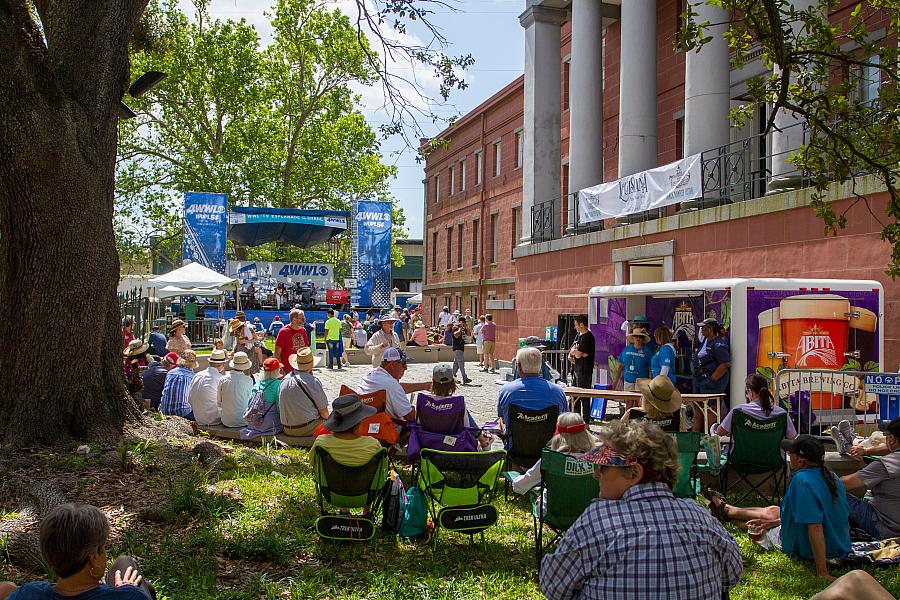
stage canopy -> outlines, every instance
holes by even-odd
[[[228,215],[228,239],[239,245],[254,246],[273,241],[281,241],[302,248],[306,248],[326,242],[348,228],[349,213],[340,211],[306,210],[232,206]]]
[[[239,286],[236,280],[220,274],[198,263],[194,262],[163,275],[149,280],[147,286],[153,288],[164,288],[168,286],[190,291],[184,293],[191,295],[217,295],[213,290],[235,289]],[[205,290],[209,293],[203,294],[196,291]]]

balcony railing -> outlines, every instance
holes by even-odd
[[[770,136],[758,135],[703,152],[701,156],[701,166],[703,182],[702,197],[697,199],[652,210],[631,214],[617,219],[613,218],[587,223],[579,223],[578,194],[573,193],[553,199],[536,202],[532,208],[532,242],[537,243],[598,230],[658,219],[670,215],[756,199],[765,196],[769,191],[772,180],[776,178],[790,178],[790,188],[808,187],[810,183],[807,175],[794,169],[788,163],[786,172],[772,173],[773,159],[790,152],[774,154],[769,151]],[[805,122],[782,129],[783,133],[794,127],[802,128],[802,143],[806,145],[808,132]]]

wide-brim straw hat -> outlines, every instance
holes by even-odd
[[[169,335],[172,335],[179,327],[186,326],[186,322],[180,319],[174,319],[170,325],[168,331]]]
[[[232,334],[244,327],[245,322],[238,319],[233,319],[229,325],[229,330]]]
[[[235,353],[229,365],[232,369],[240,371],[245,371],[252,368],[252,362],[246,353],[240,351]]]
[[[209,357],[208,363],[213,365],[224,364],[228,361],[225,350],[221,349],[213,349]]]
[[[677,390],[669,377],[665,375],[659,375],[651,380],[649,379],[637,379],[637,385],[638,389],[643,396],[645,400],[660,412],[666,414],[670,414],[680,409],[682,405],[682,400],[681,393]]]
[[[366,418],[372,416],[377,413],[377,409],[362,402],[357,394],[347,394],[347,395],[337,397],[332,404],[332,412],[324,424],[325,428],[333,432],[343,432],[351,430]]]
[[[145,352],[149,349],[149,344],[139,339],[134,340],[130,341],[128,347],[124,350],[123,354],[125,357],[136,356],[141,354]]]
[[[322,357],[318,355],[313,354],[309,348],[302,348],[295,354],[290,355],[288,358],[289,365],[294,369],[302,371],[310,371],[321,363]]]
[[[645,342],[649,342],[651,338],[649,334],[645,329],[641,328],[635,328],[627,337],[630,339],[636,337],[641,337]]]

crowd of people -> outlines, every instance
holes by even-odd
[[[736,522],[761,544],[812,563],[818,576],[831,580],[828,562],[848,556],[853,528],[877,540],[900,536],[900,418],[884,427],[884,444],[874,447],[852,446],[853,432],[842,424],[839,432],[848,438],[847,454],[870,461],[856,473],[839,477],[825,466],[823,442],[813,436],[798,435],[790,417],[780,447],[787,456],[793,474],[780,506],[739,507],[728,504],[720,493],[706,489],[709,511],[696,501],[676,498],[672,492],[678,473],[678,450],[670,434],[688,429],[693,425],[682,416],[682,397],[675,385],[671,332],[660,326],[650,336],[644,323],[636,323],[627,330],[628,344],[619,357],[622,364],[621,383],[641,395],[620,418],[590,432],[587,415],[571,411],[563,388],[549,379],[538,339],[527,340],[514,359],[515,378],[499,389],[496,430],[508,450],[515,444],[509,428],[510,406],[536,411],[553,408],[559,416],[549,447],[593,464],[602,502],[593,502],[563,537],[556,552],[542,559],[540,585],[548,598],[654,596],[662,590],[678,598],[719,598],[739,581],[743,567],[737,545],[722,523]],[[257,397],[276,417],[270,430],[256,432],[315,437],[309,460],[315,461],[315,448],[323,447],[336,459],[350,467],[366,464],[384,445],[359,426],[378,411],[361,399],[383,390],[385,411],[402,447],[417,416],[414,393],[425,392],[438,399],[461,397],[460,385],[469,382],[463,352],[467,340],[477,343],[480,370],[495,371],[496,326],[490,314],[473,318],[445,308],[437,318],[454,353],[454,363],[435,365],[431,381],[403,382],[407,369],[406,347],[414,344],[420,314],[399,309],[382,316],[330,315],[324,326],[329,368],[342,368],[342,343],[363,348],[373,365],[348,392],[330,401],[314,371],[320,360],[309,345],[313,337],[299,308],[291,311],[289,323],[277,328],[274,356],[254,362],[253,354],[260,331],[237,316],[230,326],[234,333],[233,355],[218,347],[211,352],[207,368],[196,373],[197,359],[178,320],[172,323],[161,360],[147,363],[148,342],[124,337],[126,378],[140,380],[144,396],[164,414],[183,416],[202,426],[248,427],[246,412]],[[715,320],[701,322],[703,340],[697,356],[697,384],[708,391],[720,390],[730,382],[730,357]],[[784,417],[785,410],[775,401],[764,376],[752,374],[744,380],[746,403],[733,407],[710,434],[731,437],[733,420],[741,412],[763,423]],[[595,346],[585,316],[575,319],[578,336],[566,354],[578,383],[587,384]],[[523,494],[540,483],[540,463],[527,466],[513,483],[513,490]],[[490,431],[483,429],[477,448],[488,448],[492,441]],[[353,336],[361,329],[367,333],[363,344]],[[467,413],[466,425],[478,430],[475,420]],[[850,492],[868,490],[865,500]]]

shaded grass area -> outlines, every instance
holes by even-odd
[[[463,536],[441,532],[435,551],[426,542],[410,543],[379,534],[374,543],[344,544],[321,542],[312,528],[319,511],[305,449],[291,449],[261,454],[236,445],[215,470],[204,470],[195,463],[167,464],[159,449],[135,444],[121,461],[140,476],[162,516],[158,522],[146,522],[127,515],[112,517],[114,534],[110,554],[127,553],[139,557],[145,574],[168,600],[311,598],[348,599],[490,598],[529,599],[542,597],[537,579],[531,518],[527,498],[507,502],[498,494],[499,523],[486,532],[487,553]],[[731,598],[808,598],[826,585],[815,577],[812,564],[791,559],[778,552],[765,552],[750,542],[746,535],[734,529],[746,565],[740,585],[731,592]],[[895,596],[900,595],[900,569],[868,568],[870,572]],[[41,457],[56,469],[86,475],[92,463]],[[90,486],[77,500],[92,501]],[[108,511],[112,501],[94,499]],[[0,513],[12,514],[14,507],[3,505]],[[409,482],[409,469],[401,468],[404,481]],[[835,576],[850,569],[833,570]]]

